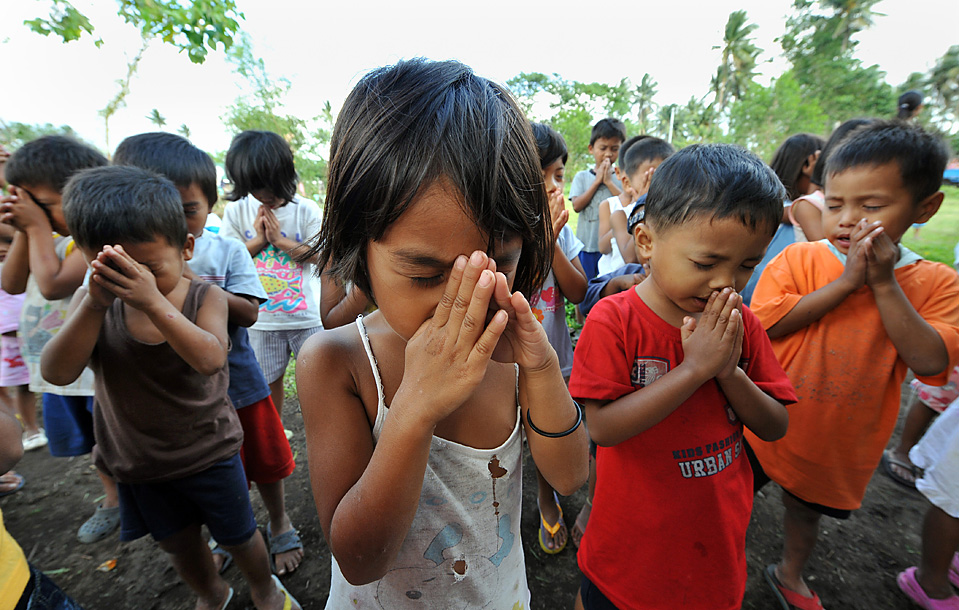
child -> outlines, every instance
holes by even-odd
[[[295,253],[303,241],[318,230],[321,217],[318,205],[296,195],[297,176],[290,147],[280,135],[266,131],[244,131],[235,137],[226,156],[226,174],[233,184],[229,205],[225,208],[221,235],[238,239],[246,244],[269,299],[261,305],[257,322],[249,329],[249,337],[258,362],[269,385],[273,402],[281,419],[284,399],[284,375],[292,352],[295,358],[306,338],[322,328],[317,295],[312,277],[315,271],[312,261],[297,262]]]
[[[365,75],[346,99],[333,133],[325,221],[310,253],[340,281],[351,281],[373,300],[379,309],[354,325],[314,335],[296,361],[313,491],[321,525],[333,555],[332,583],[327,608],[398,608],[414,602],[425,608],[530,607],[520,532],[523,428],[534,460],[549,483],[563,495],[577,490],[587,478],[587,442],[578,412],[564,384],[558,358],[523,295],[543,282],[554,245],[546,219],[550,217],[540,166],[529,125],[510,94],[457,62],[410,60]]]
[[[600,248],[604,253],[598,264],[598,274],[607,274],[627,263],[635,263],[633,256],[633,240],[627,229],[627,219],[637,201],[646,196],[652,174],[663,161],[675,152],[672,145],[661,139],[648,136],[638,136],[629,140],[620,150],[619,165],[616,169],[616,174],[623,184],[623,191],[619,196],[610,198],[600,204]]]
[[[573,348],[565,312],[565,299],[577,304],[582,300],[586,287],[585,273],[577,256],[584,246],[566,224],[569,215],[563,195],[564,170],[568,154],[565,142],[560,134],[545,124],[531,123],[549,201],[555,246],[552,266],[542,286],[529,299],[530,307],[542,324],[551,345],[557,353],[564,380],[568,380],[573,364]],[[542,475],[537,471],[539,493],[537,501],[540,513],[539,544],[546,554],[557,554],[566,547],[568,533],[557,494]]]
[[[788,380],[776,361],[762,328],[737,295],[761,257],[782,217],[783,188],[776,176],[757,157],[731,145],[692,145],[669,157],[657,170],[647,197],[644,220],[636,230],[640,253],[651,261],[651,276],[634,288],[601,300],[590,313],[577,346],[569,392],[585,401],[590,435],[599,446],[595,500],[578,556],[583,575],[581,594],[585,608],[612,608],[732,610],[741,607],[746,581],[745,537],[753,500],[750,466],[740,453],[744,426],[769,439],[779,438],[786,431],[787,413],[783,405],[796,399]]]
[[[782,182],[786,190],[786,196],[782,221],[771,242],[762,261],[756,267],[753,274],[742,293],[744,304],[749,306],[754,288],[765,266],[788,245],[796,241],[797,231],[793,226],[789,218],[792,202],[799,197],[810,194],[815,189],[809,181],[824,144],[823,138],[810,134],[796,134],[786,139],[775,152],[770,162],[770,166]],[[801,228],[798,232],[802,240]]]
[[[622,185],[615,175],[613,167],[621,146],[626,139],[625,125],[619,119],[605,118],[596,123],[591,130],[589,150],[595,161],[595,167],[581,171],[574,177],[570,190],[571,203],[575,212],[579,213],[576,236],[585,245],[579,256],[588,281],[598,274],[598,262],[601,256],[599,245],[599,207],[600,203],[622,192]]]
[[[766,578],[783,607],[822,608],[820,601],[801,576],[814,547],[822,514],[843,519],[860,506],[866,487],[896,424],[900,402],[900,388],[908,367],[925,383],[943,386],[959,355],[959,278],[948,266],[923,260],[898,243],[912,222],[923,222],[934,215],[944,198],[939,189],[947,155],[942,142],[915,125],[878,121],[853,131],[827,160],[826,207],[823,213],[824,241],[799,243],[786,248],[766,269],[757,286],[754,302],[756,314],[772,339],[775,352],[798,390],[799,401],[790,411],[790,432],[779,442],[766,442],[748,434],[748,442],[759,462],[755,466],[757,488],[770,478],[783,488],[785,540],[782,561],[767,568]]]
[[[45,136],[24,145],[11,156],[5,167],[6,179],[11,185],[12,196],[0,198],[0,220],[18,229],[3,266],[0,285],[9,294],[26,293],[20,319],[19,338],[22,355],[29,369],[29,391],[42,392],[43,420],[51,454],[57,457],[71,457],[90,453],[94,444],[93,428],[91,415],[94,384],[93,373],[88,369],[73,383],[65,387],[56,387],[40,375],[40,356],[43,346],[61,327],[73,294],[82,284],[86,269],[83,259],[75,247],[63,218],[61,192],[70,176],[77,171],[107,164],[106,157],[90,147],[65,136]],[[115,484],[104,472],[98,471],[105,497],[91,517],[79,527],[77,538],[82,543],[91,543],[103,539],[118,527],[120,518]]]
[[[127,138],[117,148],[113,161],[115,165],[130,165],[156,172],[173,181],[180,194],[188,230],[194,237],[194,251],[187,268],[188,277],[195,276],[215,284],[226,291],[229,313],[228,333],[231,347],[228,354],[229,372],[229,396],[237,412],[244,434],[241,456],[248,481],[256,483],[269,514],[267,530],[271,560],[280,576],[296,570],[303,555],[303,545],[286,512],[283,480],[292,473],[295,465],[289,443],[283,434],[283,427],[270,397],[270,392],[250,345],[246,329],[256,321],[259,305],[267,299],[251,258],[241,242],[221,236],[204,228],[217,196],[215,165],[208,155],[180,136],[163,132],[141,134]],[[225,569],[228,559],[220,548],[221,568]]]
[[[645,218],[645,196],[632,209],[627,222],[627,230],[633,238],[632,242],[634,251],[633,255],[638,263],[628,263],[604,275],[596,277],[588,282],[586,294],[580,305],[582,313],[587,316],[594,306],[602,298],[625,291],[637,285],[648,277],[649,271],[648,260],[643,257],[637,238],[637,230]]]
[[[204,521],[217,540],[231,552],[250,585],[251,598],[258,610],[299,607],[275,577],[271,578],[267,553],[252,513],[239,452],[243,434],[235,411],[228,400],[227,335],[228,306],[226,292],[201,280],[184,278],[185,261],[191,257],[194,241],[186,227],[180,196],[170,181],[134,167],[102,167],[76,175],[63,193],[66,221],[92,271],[88,287],[78,292],[62,330],[43,348],[42,373],[56,384],[71,383],[89,363],[96,372],[95,428],[97,441],[95,461],[118,480],[122,523],[121,540],[130,541],[149,533],[169,555],[178,574],[199,597],[198,607],[224,608],[233,596],[232,588],[218,576],[209,549],[200,534],[200,524]]]
[[[926,471],[915,485],[931,503],[926,515],[922,531],[922,554],[920,567],[910,567],[898,575],[897,582],[901,590],[920,606],[929,610],[959,610],[959,600],[949,583],[959,587],[959,522],[959,499],[955,482],[959,479],[959,403],[953,403],[933,425],[919,443],[910,452],[910,458]]]

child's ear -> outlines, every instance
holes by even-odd
[[[809,178],[812,174],[814,170],[816,164],[821,153],[818,149],[817,151],[809,155],[806,160],[801,170],[801,174]]]
[[[188,261],[192,259],[193,255],[195,240],[194,236],[187,232],[187,239],[184,245],[182,250],[183,260]]]
[[[634,237],[637,249],[644,259],[650,259],[652,252],[652,246],[654,239],[654,231],[644,222],[640,222],[634,229]]]
[[[944,199],[944,193],[939,191],[920,202],[916,207],[916,217],[912,223],[924,223],[937,213]]]

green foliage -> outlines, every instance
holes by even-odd
[[[166,118],[161,115],[158,109],[155,108],[145,117],[159,128],[163,127],[167,124]]]
[[[759,26],[752,24],[748,24],[745,10],[738,10],[730,14],[725,27],[721,63],[712,81],[712,90],[716,93],[715,104],[719,111],[725,110],[729,100],[740,98],[755,76],[756,61],[761,50],[753,44],[750,34]]]
[[[190,128],[184,123],[177,129],[178,133],[185,138],[189,139],[191,134]]]
[[[8,123],[0,121],[0,143],[7,147],[11,153],[24,144],[45,135],[64,135],[79,139],[72,127],[66,125],[56,126],[50,123],[42,124],[28,124],[16,122]]]
[[[954,248],[959,238],[959,187],[944,186],[945,199],[938,212],[921,228],[918,237],[912,228],[908,230],[902,239],[902,243],[925,258],[952,266],[954,261]]]
[[[128,23],[138,28],[144,40],[159,39],[187,54],[193,63],[204,63],[210,49],[215,50],[220,46],[227,50],[232,44],[233,37],[239,26],[238,20],[244,16],[237,11],[234,0],[195,0],[191,2],[182,2],[178,0],[118,0],[118,14]],[[84,34],[93,35],[94,27],[90,20],[67,0],[52,0],[48,17],[24,21],[26,25],[35,32],[46,36],[53,34],[68,42],[81,38]],[[99,39],[95,42],[99,48],[103,41]]]

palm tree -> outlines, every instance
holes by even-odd
[[[959,45],[953,45],[947,51],[936,63],[930,73],[929,83],[934,90],[938,102],[946,114],[951,114],[953,125],[959,120]]]
[[[184,123],[177,130],[179,134],[188,139],[190,138],[191,131],[189,127]]]
[[[637,110],[638,122],[642,132],[646,132],[648,128],[648,119],[653,113],[655,109],[655,104],[653,100],[657,92],[657,83],[647,72],[643,77],[640,84],[636,86],[633,95],[633,104]]]
[[[762,51],[754,45],[750,35],[758,26],[747,22],[746,12],[742,10],[731,12],[726,25],[723,41],[721,62],[716,74],[712,81],[712,87],[716,95],[715,102],[717,110],[722,111],[730,99],[740,97],[745,89],[748,82],[754,78],[757,55]]]
[[[872,7],[882,0],[820,0],[824,7],[833,9],[836,22],[835,36],[841,39],[841,49],[844,54],[850,47],[852,36],[874,25],[874,17],[886,15],[873,11]]]
[[[166,120],[155,107],[146,117],[150,122],[154,123],[157,127],[161,128],[166,125]]]

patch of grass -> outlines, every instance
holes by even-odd
[[[914,229],[909,229],[902,239],[902,244],[925,258],[952,266],[954,259],[954,249],[959,238],[959,187],[944,186],[942,190],[945,194],[944,202],[935,216],[928,221],[920,230],[918,237],[914,233]]]
[[[291,358],[284,374],[284,380],[283,384],[284,390],[284,396],[286,399],[298,397],[297,396],[295,374],[295,359]]]

